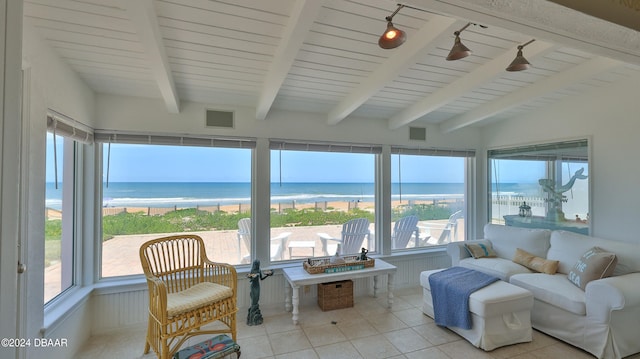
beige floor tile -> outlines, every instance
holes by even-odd
[[[292,322],[292,314],[289,312],[284,312],[284,310],[282,314],[265,318],[262,326],[264,326],[268,334],[290,331],[299,328]]]
[[[241,357],[246,358],[264,358],[271,357],[274,355],[269,338],[267,335],[248,338],[242,340],[238,340],[238,344],[241,348]]]
[[[279,354],[289,353],[311,348],[311,344],[307,338],[307,337],[302,329],[298,329],[290,331],[269,334],[269,337],[274,354],[278,355]]]
[[[354,346],[363,357],[368,359],[373,358],[379,359],[392,357],[401,354],[387,338],[381,334],[378,335],[355,339],[351,341]]]
[[[416,308],[412,307],[401,311],[394,311],[393,313],[396,317],[402,321],[408,326],[414,326],[428,324],[433,323],[433,319],[427,316],[422,313],[421,309]]]
[[[540,332],[533,330],[533,341],[504,347],[488,352],[476,348],[452,331],[435,325],[432,319],[421,313],[421,290],[417,287],[396,291],[398,306],[389,311],[386,307],[386,299],[366,297],[357,298],[355,307],[323,312],[315,304],[306,304],[300,308],[300,325],[294,325],[290,313],[279,307],[263,312],[264,324],[257,326],[247,326],[242,317],[238,315],[238,343],[241,347],[242,358],[261,359],[323,359],[360,358],[455,359],[459,358],[526,359],[571,359],[594,358],[590,354]],[[143,355],[146,324],[141,324],[116,331],[92,336],[77,355],[75,359],[110,359],[114,357],[141,359],[157,358],[153,352]],[[192,337],[187,343],[194,344],[208,339],[211,335]],[[640,359],[639,354],[624,359]]]
[[[384,333],[384,335],[394,346],[396,348],[402,353],[407,353],[412,352],[434,346],[430,342],[421,336],[411,328],[407,328],[396,331]]]
[[[582,350],[566,344],[562,343],[557,343],[552,345],[539,349],[534,350],[530,352],[534,357],[547,359],[548,358],[560,358],[583,359],[590,359],[594,357],[592,355]]]
[[[278,359],[318,359],[319,357],[315,351],[314,349],[307,349],[305,350],[299,351],[277,355],[275,358]]]
[[[439,349],[452,359],[466,359],[470,358],[477,359],[492,359],[492,357],[489,353],[479,349],[464,340],[460,340],[454,342],[445,344],[438,346],[438,350]]]
[[[380,314],[366,317],[367,320],[381,333],[383,333],[406,328],[408,327],[406,324],[390,312],[381,313]]]
[[[426,339],[434,345],[439,345],[461,340],[463,339],[460,336],[453,332],[448,329],[438,326],[434,323],[428,323],[430,324],[420,325],[412,327],[417,333]]]
[[[347,338],[337,326],[338,325],[329,324],[327,325],[315,326],[303,329],[309,341],[313,347],[320,346],[342,342],[347,340]]]
[[[426,359],[424,358],[433,359],[450,359],[445,353],[441,351],[436,347],[428,348],[405,354],[406,358],[411,359]]]
[[[365,359],[359,353],[356,349],[351,342],[345,341],[347,342],[338,343],[324,346],[316,347],[315,349],[320,359]]]
[[[380,334],[367,319],[361,318],[356,320],[345,322],[338,322],[338,327],[342,332],[348,340],[359,338]]]

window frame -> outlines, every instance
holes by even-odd
[[[493,190],[493,183],[492,179],[494,172],[492,161],[498,159],[547,160],[544,164],[545,170],[545,176],[553,175],[555,180],[563,180],[563,171],[556,162],[558,157],[557,155],[555,160],[551,160],[551,156],[546,154],[534,155],[528,155],[525,153],[546,152],[556,149],[559,151],[567,149],[576,149],[585,148],[586,160],[585,158],[573,153],[564,154],[560,156],[561,164],[567,163],[582,162],[587,163],[588,169],[592,169],[592,140],[590,136],[537,143],[525,145],[495,148],[487,150],[486,166],[487,170],[486,176],[487,180],[487,214],[486,219],[487,223],[493,223]],[[592,209],[593,195],[592,190],[593,186],[593,182],[589,175],[588,182],[588,187],[586,192],[588,197],[587,211],[589,218],[586,228],[588,234],[593,233],[593,213]],[[574,229],[563,227],[561,229],[573,231]],[[513,158],[505,157],[510,155],[518,156]],[[545,214],[548,212],[545,207]]]
[[[347,143],[328,141],[310,141],[298,140],[276,139],[269,139],[269,162],[272,158],[272,151],[290,151],[303,152],[326,153],[359,154],[369,154],[373,155],[373,176],[374,228],[374,232],[370,235],[368,245],[372,246],[371,254],[382,254],[383,252],[379,238],[383,238],[379,234],[380,227],[379,226],[378,214],[383,206],[380,200],[378,188],[381,182],[380,171],[379,167],[381,162],[380,158],[383,152],[383,146],[381,145],[354,143]],[[321,248],[315,248],[315,257],[320,257],[324,255]],[[271,179],[273,174],[269,164],[269,188],[271,188]],[[283,263],[293,261],[284,259],[275,261],[273,263]],[[272,203],[271,196],[269,192],[270,203]],[[270,216],[272,211],[269,211]]]
[[[96,157],[99,168],[97,169],[94,184],[99,190],[99,194],[96,200],[96,238],[97,244],[95,272],[94,281],[116,281],[143,274],[135,273],[119,275],[104,276],[102,272],[103,264],[103,244],[101,240],[103,235],[103,214],[101,209],[104,197],[103,188],[103,179],[107,170],[103,165],[105,158],[108,154],[103,149],[103,144],[122,144],[168,146],[183,146],[207,148],[247,149],[251,151],[250,155],[252,164],[251,175],[251,211],[255,210],[253,202],[254,184],[253,164],[256,151],[256,139],[245,137],[229,137],[198,135],[117,131],[97,130],[94,134],[98,149]],[[237,268],[247,266],[240,263],[234,264]]]
[[[62,213],[68,213],[62,217],[61,262],[69,264],[61,267],[61,291],[44,303],[45,313],[45,319],[48,312],[53,311],[65,302],[66,298],[73,295],[81,286],[83,277],[81,264],[83,263],[83,244],[81,239],[84,228],[83,221],[84,208],[85,168],[84,163],[85,153],[91,146],[93,142],[93,131],[88,127],[55,111],[49,110],[47,117],[47,127],[46,134],[63,137],[63,154],[55,153],[59,159],[62,154],[62,173],[58,173],[58,177],[62,174]]]
[[[393,156],[404,155],[419,156],[442,157],[454,157],[463,159],[463,182],[462,184],[464,189],[462,211],[464,219],[463,224],[464,237],[462,241],[473,238],[471,231],[476,220],[467,214],[475,212],[472,211],[475,195],[475,171],[476,151],[472,149],[460,149],[430,148],[403,146],[391,146],[390,151],[390,170],[393,166]],[[397,249],[393,249],[391,244],[389,244],[389,250],[396,254],[407,254],[424,249],[444,248],[446,244],[436,245],[430,245],[421,247]],[[389,183],[391,195],[394,195],[393,190],[393,174]],[[391,232],[393,229],[390,222]],[[398,166],[402,166],[399,162]]]

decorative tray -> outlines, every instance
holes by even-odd
[[[342,272],[362,269],[375,266],[375,259],[371,258],[367,258],[366,260],[360,260],[358,255],[354,255],[352,256],[347,256],[341,257],[344,259],[344,263],[330,263],[330,257],[322,257],[310,258],[303,262],[303,267],[309,274],[332,273]]]

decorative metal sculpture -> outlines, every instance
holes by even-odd
[[[367,256],[368,250],[366,248],[362,248],[358,259],[364,261],[366,261],[368,259]]]
[[[558,187],[553,179],[539,179],[539,183],[542,187],[543,191],[547,193],[548,197],[545,201],[549,203],[550,207],[547,215],[547,219],[557,221],[562,221],[566,220],[561,208],[562,202],[567,202],[567,197],[562,193],[569,191],[573,186],[577,179],[584,179],[588,178],[585,174],[583,176],[584,168],[577,170],[567,183]]]
[[[251,272],[247,276],[250,281],[250,291],[251,305],[248,311],[247,322],[249,326],[259,325],[263,323],[263,318],[259,309],[260,289],[260,281],[274,274],[272,270],[260,271],[260,261],[257,259],[253,261]]]

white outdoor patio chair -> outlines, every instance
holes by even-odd
[[[399,219],[395,222],[393,231],[392,236],[392,249],[403,249],[407,247],[412,237],[415,236],[414,242],[414,246],[417,246],[417,242],[419,239],[419,230],[417,226],[418,221],[418,217],[414,215],[409,215]]]
[[[329,255],[328,240],[338,242],[340,251],[340,254],[353,254],[360,253],[362,247],[365,239],[366,238],[368,242],[368,249],[371,249],[369,224],[369,220],[366,218],[356,218],[358,219],[353,219],[343,224],[341,235],[341,238],[335,238],[326,233],[318,233],[318,235],[322,241],[322,249],[325,256]],[[335,249],[332,248],[333,252],[335,253]]]
[[[249,253],[251,249],[251,218],[243,218],[238,221],[238,230],[237,234],[240,263],[250,263],[251,253],[244,256],[242,254],[241,243],[243,242]],[[288,238],[291,234],[291,232],[284,232],[274,237],[271,237],[270,255],[271,261],[283,260],[284,250]]]
[[[452,239],[457,242],[457,231],[458,221],[462,216],[462,210],[458,210],[451,215],[450,216],[447,222],[443,228],[441,233],[437,240],[433,241],[428,241],[429,244],[435,245],[439,245],[448,243],[452,241]],[[430,229],[427,229],[427,232],[430,232]],[[451,236],[453,232],[453,237]]]

